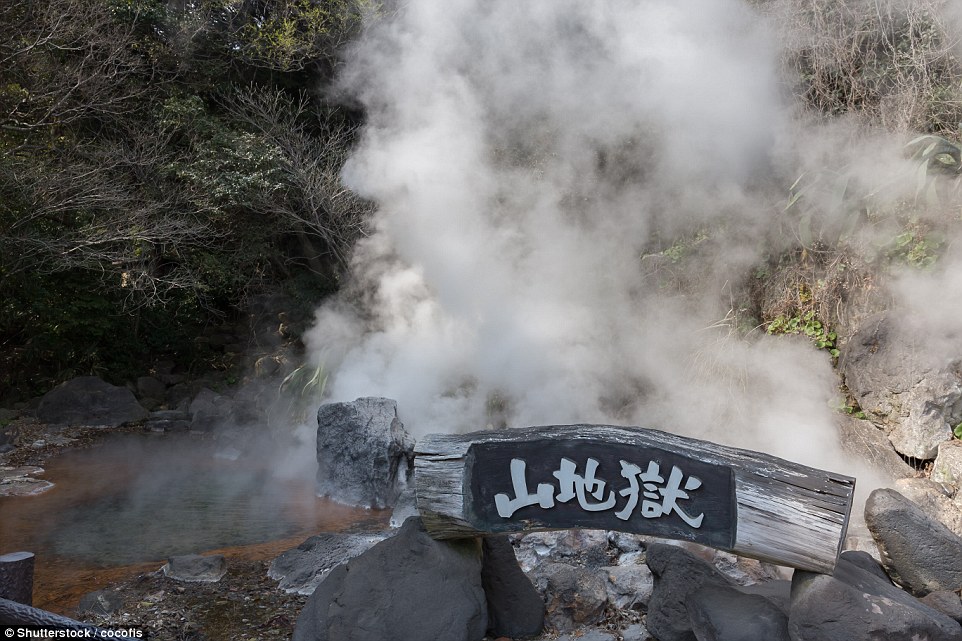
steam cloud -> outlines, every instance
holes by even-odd
[[[362,102],[369,116],[362,142],[344,172],[349,186],[380,205],[372,234],[356,249],[351,287],[320,309],[307,341],[311,356],[332,373],[328,391],[332,401],[381,394],[398,400],[402,421],[415,434],[474,431],[503,423],[512,426],[601,422],[646,426],[769,452],[805,463],[853,472],[838,454],[830,403],[838,385],[827,356],[804,341],[763,335],[749,341],[731,336],[730,314],[734,289],[750,265],[787,242],[778,218],[793,179],[846,147],[835,131],[802,122],[780,78],[777,39],[772,24],[743,2],[728,0],[633,1],[517,0],[412,0],[367,32],[351,55],[341,87]],[[864,172],[866,182],[900,169],[897,148],[873,144],[873,172]]]

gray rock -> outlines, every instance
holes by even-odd
[[[791,591],[791,580],[774,580],[772,581],[758,583],[746,586],[733,586],[740,592],[744,594],[764,597],[781,610],[786,616],[790,613]]]
[[[560,632],[570,632],[580,627],[598,624],[603,618],[607,600],[606,579],[600,570],[554,563],[546,577],[544,593],[546,616],[546,622],[552,627]]]
[[[163,400],[165,396],[167,386],[161,381],[154,377],[150,376],[137,377],[136,384],[137,395],[141,398],[147,398],[159,401]]]
[[[110,590],[99,590],[87,594],[81,597],[77,609],[78,614],[82,615],[86,614],[100,616],[105,616],[113,613],[119,610],[123,607],[124,601],[123,595],[116,591]]]
[[[648,604],[647,629],[660,641],[696,641],[687,609],[688,595],[706,585],[728,586],[731,582],[707,562],[678,546],[663,544],[650,544],[647,549],[647,563],[654,576],[654,589]]]
[[[231,398],[216,393],[208,388],[203,388],[196,395],[191,402],[188,410],[191,417],[190,430],[204,432],[214,429],[231,422],[233,418],[234,403]]]
[[[736,555],[725,551],[715,550],[711,562],[716,569],[737,584],[742,585],[749,585],[760,582],[778,579],[778,569],[772,564]]]
[[[519,566],[511,543],[506,536],[485,537],[482,544],[483,562],[481,574],[482,583],[487,601],[488,623],[488,632],[495,637],[504,636],[514,638],[538,635],[544,627],[545,605],[535,588]]]
[[[279,587],[289,593],[312,594],[320,583],[325,579],[334,567],[359,555],[384,538],[380,536],[337,533],[323,533],[309,538],[295,548],[286,551],[272,561],[268,570],[268,577],[279,581]]]
[[[428,536],[419,518],[411,518],[391,537],[377,544],[359,556],[335,568],[308,599],[296,623],[292,641],[411,641],[416,640],[481,641],[487,627],[487,607],[481,581],[481,545],[473,540],[437,541]]]
[[[877,489],[870,494],[865,506],[865,521],[879,548],[887,574],[894,580],[920,596],[936,590],[958,590],[962,585],[962,539],[938,521],[927,515],[912,502],[894,490],[886,489]]]
[[[227,570],[226,558],[221,554],[205,556],[196,554],[171,557],[161,569],[166,576],[179,581],[190,582],[217,582],[224,576]]]
[[[608,549],[608,534],[602,530],[589,530],[574,529],[548,532],[536,532],[527,534],[522,537],[517,549],[517,555],[522,567],[525,571],[530,571],[545,560],[568,560],[580,565],[585,565],[598,568],[609,566],[607,553]]]
[[[922,603],[893,585],[841,558],[833,575],[819,574],[797,570],[793,579],[791,613],[789,619],[789,631],[793,641],[910,641],[914,639],[932,641],[961,641],[962,629],[957,622]]]
[[[621,633],[623,641],[647,641],[650,637],[647,628],[642,624],[634,624],[624,629]]]
[[[556,638],[556,641],[617,641],[617,639],[612,633],[597,629],[590,629],[592,630],[579,631],[578,635],[564,634]]]
[[[914,478],[910,479],[900,479],[893,484],[893,489],[912,501],[925,513],[940,522],[957,535],[962,536],[962,510],[957,502],[952,500],[945,486],[925,478]]]
[[[604,569],[607,580],[606,588],[609,602],[617,609],[645,609],[651,597],[654,581],[651,571],[645,564],[608,567]]]
[[[962,484],[962,441],[955,439],[941,443],[938,447],[938,450],[931,474],[931,479],[935,482],[949,485],[958,490]]]
[[[393,507],[413,472],[413,441],[397,417],[396,401],[383,398],[360,398],[353,402],[324,404],[318,411],[317,454],[318,465],[317,484],[319,494],[330,497],[342,503],[377,508]]]
[[[924,360],[924,350],[918,349],[919,338],[911,332],[899,332],[892,320],[882,315],[875,315],[865,320],[859,329],[843,347],[840,363],[848,387],[864,411],[888,428],[888,436],[896,450],[906,456],[919,459],[934,459],[939,444],[953,437],[951,427],[962,420],[962,387],[957,369]]]
[[[134,395],[129,389],[112,385],[95,376],[85,376],[72,379],[52,389],[43,396],[37,409],[37,418],[43,423],[59,425],[97,426],[115,427],[147,418],[147,410],[138,403]]]
[[[891,582],[889,577],[880,563],[868,553],[863,551],[847,550],[841,553],[840,558],[870,573],[875,575],[884,581]]]
[[[926,605],[948,616],[957,622],[962,623],[962,601],[958,592],[948,591],[934,591],[919,600]]]
[[[409,485],[403,489],[399,496],[394,507],[389,523],[391,528],[396,528],[401,526],[407,518],[419,515],[416,504],[416,499],[413,485]]]
[[[838,419],[839,440],[844,450],[851,454],[868,463],[891,479],[905,478],[914,476],[915,471],[896,451],[884,431],[871,422],[846,415],[840,415]]]
[[[190,430],[191,422],[185,419],[163,419],[149,418],[145,424],[145,428],[153,432],[186,432]]]
[[[644,546],[643,544],[645,539],[640,535],[615,531],[608,531],[607,536],[609,546],[614,546],[620,553],[627,553],[641,551]]]
[[[789,641],[788,618],[781,609],[762,596],[745,594],[732,587],[708,584],[688,594],[686,604],[693,632],[697,641]]]

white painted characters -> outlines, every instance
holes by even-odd
[[[553,508],[556,502],[565,503],[577,498],[578,504],[584,511],[597,512],[612,509],[616,506],[617,498],[614,488],[605,493],[607,482],[596,477],[599,461],[593,458],[586,459],[584,475],[578,473],[578,463],[563,457],[558,469],[551,474],[558,480],[558,489],[552,483],[539,483],[535,493],[529,493],[526,475],[526,461],[514,457],[509,464],[514,498],[502,492],[494,496],[497,513],[503,518],[509,518],[519,509],[536,504],[545,509]],[[645,472],[636,464],[620,460],[621,475],[629,484],[616,494],[627,498],[623,507],[615,513],[616,518],[627,521],[635,511],[647,519],[658,518],[675,512],[688,526],[696,529],[701,527],[705,515],[692,516],[683,510],[677,502],[691,498],[689,493],[703,486],[701,480],[694,476],[685,477],[679,466],[672,466],[666,483],[657,461],[649,461]]]

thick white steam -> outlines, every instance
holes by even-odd
[[[397,399],[402,420],[414,434],[478,430],[489,426],[603,422],[642,425],[771,452],[802,462],[843,470],[828,402],[837,385],[828,356],[803,340],[734,338],[725,322],[734,286],[753,262],[775,248],[783,199],[795,177],[829,148],[819,130],[799,124],[780,80],[775,31],[745,3],[734,0],[681,0],[670,2],[555,0],[412,0],[368,31],[351,55],[342,86],[363,103],[369,116],[361,144],[344,171],[349,186],[379,204],[374,233],[360,244],[354,257],[352,286],[321,310],[308,339],[309,352],[332,373],[328,389],[332,401],[380,394]]]

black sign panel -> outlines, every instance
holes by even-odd
[[[614,530],[694,541],[714,547],[730,548],[734,545],[737,515],[735,504],[734,474],[729,467],[706,463],[666,450],[590,440],[536,440],[524,442],[472,444],[468,450],[465,472],[465,517],[477,529],[496,532],[507,532],[535,528],[565,529],[577,527]]]

